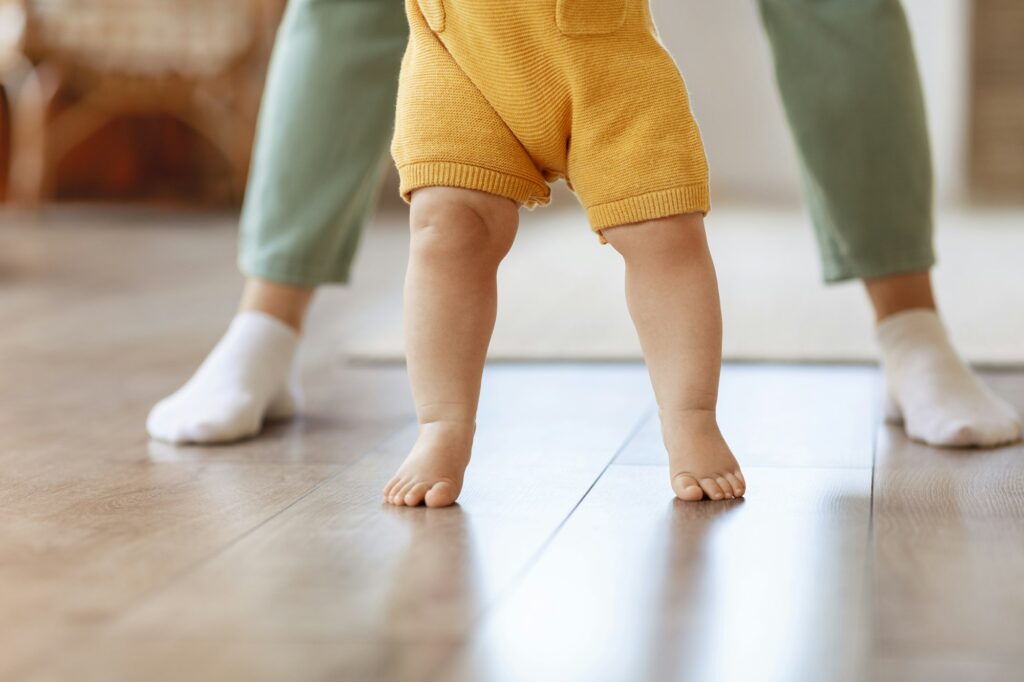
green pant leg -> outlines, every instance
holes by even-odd
[[[832,281],[925,270],[934,264],[932,237],[932,168],[921,85],[906,18],[899,0],[760,0],[761,14],[773,49],[778,83],[802,163],[805,191],[819,243],[825,280]]]
[[[259,278],[305,286],[346,281],[363,225],[375,202],[377,186],[388,161],[387,148],[392,132],[398,74],[407,39],[407,25],[401,2],[383,0],[291,0],[277,36],[260,113],[253,163],[242,212],[239,261],[242,272]]]

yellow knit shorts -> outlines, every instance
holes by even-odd
[[[462,187],[503,196],[530,207],[550,201],[548,181],[564,177],[577,194],[594,230],[685,213],[709,211],[708,169],[700,134],[692,115],[683,78],[658,38],[646,0],[405,0],[411,33],[401,72],[392,152],[400,173],[402,195],[407,199],[415,189],[431,186]]]

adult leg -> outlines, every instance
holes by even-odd
[[[172,442],[225,442],[257,434],[265,418],[288,416],[293,412],[296,392],[290,377],[299,332],[315,285],[347,281],[362,227],[372,207],[385,163],[399,67],[408,34],[402,8],[374,0],[297,0],[289,5],[278,34],[268,76],[241,223],[239,262],[247,280],[238,315],[212,353],[184,388],[154,406],[146,425],[152,437]]]
[[[722,324],[717,281],[700,214],[687,214],[603,230],[602,234],[624,258],[626,267],[626,292],[629,309],[638,333],[658,403],[664,441],[669,454],[671,483],[675,494],[682,500],[731,499],[744,495],[745,483],[737,462],[717,427],[716,409],[721,359]]]
[[[454,503],[462,488],[463,476],[470,459],[482,373],[496,314],[498,266],[510,248],[518,226],[518,207],[514,201],[474,190],[432,186],[414,191],[411,198],[411,247],[405,287],[405,320],[407,363],[419,424],[419,436],[412,450],[384,491],[385,501],[397,505],[441,507]]]
[[[936,446],[993,445],[1020,438],[1020,420],[1011,407],[991,393],[956,354],[938,316],[928,273],[934,262],[932,239],[932,172],[922,93],[906,17],[898,0],[861,0],[852,3],[797,0],[761,0],[762,15],[772,46],[780,91],[802,162],[806,197],[814,220],[826,281],[862,278],[876,312],[882,360],[890,392],[910,436]]]

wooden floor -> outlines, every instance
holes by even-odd
[[[272,426],[262,438],[226,448],[173,447],[147,442],[142,425],[149,406],[184,380],[221,332],[237,295],[238,276],[230,270],[231,219],[102,219],[86,214],[36,226],[8,217],[0,229],[0,679],[21,680],[655,681],[660,680],[1013,680],[1024,676],[1024,448],[944,452],[908,442],[897,429],[880,425],[878,375],[873,367],[736,365],[723,372],[722,425],[748,473],[749,495],[742,502],[686,504],[672,500],[646,372],[637,364],[493,365],[487,370],[477,446],[461,505],[444,511],[383,507],[379,491],[414,438],[413,417],[402,366],[346,366],[331,343],[337,313],[354,304],[339,293],[318,302],[302,357],[308,406],[300,420]],[[1024,372],[987,373],[996,389],[1024,408]]]

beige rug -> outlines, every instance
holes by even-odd
[[[726,359],[784,361],[872,361],[875,355],[871,331],[872,319],[860,287],[854,284],[826,287],[820,280],[816,253],[807,217],[797,209],[718,206],[709,218],[709,233],[721,284],[725,326],[724,347]],[[491,350],[492,359],[559,360],[633,360],[641,355],[624,303],[622,261],[610,247],[602,247],[587,229],[582,213],[564,199],[560,205],[524,214],[520,235],[501,271],[499,315]],[[974,362],[1024,365],[1024,211],[956,211],[941,213],[938,243],[941,262],[936,272],[936,283],[947,321],[963,353]],[[397,360],[402,358],[401,285],[407,252],[404,214],[397,212],[381,215],[369,231],[351,289],[332,292],[318,305],[333,312],[328,323],[343,340],[344,353],[357,360]]]

